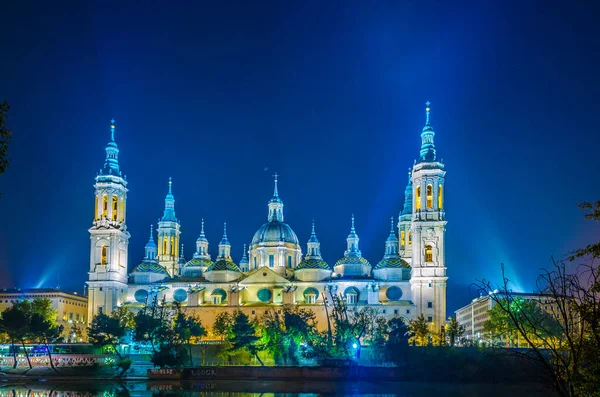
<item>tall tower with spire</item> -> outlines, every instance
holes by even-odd
[[[126,219],[127,182],[120,169],[118,160],[119,150],[115,140],[115,120],[110,121],[111,138],[105,148],[106,156],[103,167],[95,177],[95,195],[94,216],[92,225],[89,229],[90,237],[90,260],[87,286],[89,295],[88,316],[89,322],[96,315],[100,313],[110,314],[112,310],[123,302],[127,288],[128,246],[130,235],[127,230]]]
[[[426,122],[421,134],[421,147],[419,159],[413,166],[411,178],[412,190],[412,237],[410,242],[412,246],[412,271],[411,284],[418,312],[423,314],[430,323],[433,331],[439,332],[446,321],[446,287],[447,279],[445,259],[445,240],[446,220],[444,208],[445,178],[446,173],[443,162],[438,160],[434,143],[435,134],[430,122],[430,103],[426,102]]]
[[[400,211],[398,224],[399,250],[401,256],[403,260],[410,264],[412,261],[412,218],[413,214],[412,189],[412,169],[409,169],[408,174],[408,182],[404,192],[405,198],[404,204],[402,210]]]
[[[172,191],[172,179],[169,177],[168,190],[165,200],[165,206],[162,218],[158,220],[158,256],[159,264],[166,268],[171,277],[175,277],[180,275],[179,257],[180,223],[175,214],[175,200]]]

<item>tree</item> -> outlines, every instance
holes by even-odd
[[[35,341],[45,344],[51,368],[56,371],[53,361],[51,351],[49,344],[58,343],[62,338],[62,334],[64,327],[61,325],[57,325],[50,321],[42,314],[38,313],[34,313],[31,317],[30,322],[30,332]]]
[[[334,343],[335,354],[340,355],[344,358],[360,358],[360,350],[364,340],[372,338],[376,325],[381,317],[375,308],[353,306],[349,309],[344,297],[340,294],[336,296],[332,296],[333,304],[332,314],[334,327]]]
[[[111,317],[112,317],[118,320],[120,325],[124,327],[128,331],[134,329],[136,325],[135,316],[127,307],[123,306],[119,306],[111,313]]]
[[[430,343],[431,334],[430,325],[425,318],[422,312],[416,319],[409,322],[408,326],[411,332],[411,336],[409,340],[413,345],[424,346]]]
[[[282,362],[285,366],[289,363],[298,364],[301,347],[306,350],[317,332],[316,325],[315,315],[312,311],[299,308],[295,306],[284,305],[281,311],[271,310],[267,312],[257,322],[261,337],[260,344],[261,348],[269,352],[273,357],[276,363]]]
[[[25,339],[29,336],[31,311],[31,306],[29,301],[19,301],[12,304],[13,305],[2,312],[2,316],[0,320],[0,328],[10,337],[13,353],[14,361],[13,368],[17,368],[17,359],[15,342],[19,342],[22,344],[28,363],[30,370],[32,366],[27,350],[25,348]]]
[[[216,317],[212,329],[213,334],[218,337],[224,340],[229,336],[229,333],[234,321],[232,315],[227,312],[219,312]]]
[[[175,333],[179,337],[181,344],[187,344],[189,352],[190,365],[193,365],[193,359],[191,349],[191,340],[200,338],[206,334],[206,331],[199,319],[190,316],[186,316],[181,309],[179,309],[173,325]]]
[[[116,347],[120,340],[125,334],[125,326],[121,324],[120,320],[114,317],[110,317],[105,314],[98,314],[93,319],[88,329],[88,340],[95,346],[111,346],[114,351],[121,360],[122,357]]]
[[[249,320],[248,316],[240,311],[235,311],[233,318],[233,323],[230,332],[230,337],[228,338],[231,344],[230,351],[235,351],[246,350],[251,355],[256,357],[260,364],[264,366],[264,364],[258,355],[260,348],[258,343],[257,343],[260,338],[256,335],[256,330],[253,324]]]
[[[446,336],[449,340],[450,347],[454,347],[455,343],[464,335],[465,331],[465,327],[458,322],[455,317],[448,317],[448,323],[446,329]]]
[[[6,125],[6,120],[8,112],[10,108],[9,104],[5,101],[0,104],[0,174],[4,173],[9,165],[8,154],[8,145],[11,139],[12,132],[8,128]]]
[[[597,386],[600,382],[600,271],[597,262],[600,257],[600,241],[572,252],[565,259],[557,261],[552,260],[552,266],[548,269],[542,269],[537,281],[537,288],[544,300],[548,313],[540,315],[541,309],[532,311],[524,308],[510,288],[511,284],[502,264],[502,282],[499,287],[486,280],[479,280],[475,283],[481,294],[489,295],[497,309],[505,317],[520,339],[524,340],[529,346],[529,350],[521,351],[510,349],[506,352],[534,362],[542,368],[556,391],[563,396],[597,395]],[[586,211],[585,218],[600,221],[600,201],[593,203],[580,203],[579,207]],[[498,288],[502,293],[494,293]]]
[[[386,359],[393,362],[398,362],[406,356],[409,345],[410,330],[402,318],[394,318],[389,320],[388,325],[389,332],[385,350],[386,354]]]

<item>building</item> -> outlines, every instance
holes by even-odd
[[[169,179],[164,209],[156,231],[151,227],[143,261],[129,267],[128,255],[127,200],[127,183],[119,167],[119,150],[115,141],[115,123],[111,122],[111,139],[105,148],[106,156],[103,167],[95,178],[95,215],[90,230],[90,255],[88,289],[89,299],[89,319],[99,313],[109,313],[120,304],[137,310],[155,299],[169,303],[178,302],[198,316],[210,327],[219,311],[239,309],[252,316],[288,303],[313,309],[321,326],[326,324],[324,302],[334,294],[340,295],[351,305],[377,306],[386,317],[400,316],[410,320],[422,313],[435,330],[440,330],[446,318],[445,210],[444,206],[445,174],[444,164],[438,160],[434,143],[435,134],[430,122],[430,108],[427,102],[425,125],[421,132],[421,146],[418,159],[409,171],[404,203],[397,223],[392,219],[389,237],[382,244],[382,255],[371,262],[361,254],[355,216],[349,217],[347,247],[335,262],[328,262],[322,257],[315,223],[306,243],[306,251],[291,226],[285,221],[283,200],[280,195],[278,175],[274,175],[274,191],[267,205],[267,221],[257,229],[248,246],[233,248],[229,242],[225,223],[215,258],[211,255],[203,221],[192,259],[187,260],[179,248],[182,223],[176,216],[173,181]],[[234,260],[234,251],[242,255],[238,261]]]
[[[491,295],[485,295],[474,299],[467,305],[455,311],[455,316],[460,325],[464,326],[465,330],[464,337],[470,340],[479,342],[488,339],[484,332],[484,323],[490,319],[489,312],[496,303],[494,299]],[[511,292],[511,296],[520,298],[526,301],[533,301],[537,303],[540,308],[552,316],[555,315],[556,304],[551,296],[538,293],[525,293]],[[497,291],[494,294],[503,294]],[[522,344],[517,342],[519,346]]]
[[[58,324],[63,326],[63,337],[66,342],[80,342],[85,334],[87,325],[88,313],[88,298],[74,293],[69,293],[57,289],[47,288],[25,289],[16,288],[6,289],[0,289],[0,312],[12,306],[13,303],[22,300],[33,300],[39,298],[46,298],[50,300],[53,308],[57,311],[57,320]]]

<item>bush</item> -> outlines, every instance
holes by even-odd
[[[121,370],[121,374],[123,374],[128,371],[131,367],[133,363],[133,360],[129,358],[122,358],[115,366]]]

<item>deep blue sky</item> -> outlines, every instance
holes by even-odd
[[[0,286],[55,286],[57,273],[64,288],[82,290],[89,266],[89,228],[93,212],[93,179],[103,162],[111,117],[116,118],[121,167],[129,181],[128,210],[130,269],[141,260],[149,226],[162,214],[168,177],[172,175],[177,217],[181,219],[186,254],[190,256],[204,216],[213,256],[226,220],[235,261],[239,260],[243,246],[266,218],[274,171],[278,171],[286,218],[304,245],[310,234],[310,219],[315,218],[324,256],[330,264],[343,255],[351,214],[355,212],[362,253],[374,264],[382,257],[391,215],[396,217],[402,205],[407,169],[418,155],[425,101],[430,99],[438,153],[446,164],[447,253],[449,314],[474,296],[468,285],[476,278],[496,278],[503,261],[520,288],[531,289],[538,269],[571,249],[598,238],[598,225],[586,224],[576,206],[577,201],[600,199],[598,178],[600,65],[595,13],[583,4],[554,7],[547,2],[507,2],[493,7],[483,2],[392,1],[388,2],[188,2],[144,1],[116,2],[1,2],[0,100],[10,101],[9,127],[14,131],[8,172],[1,176]]]

